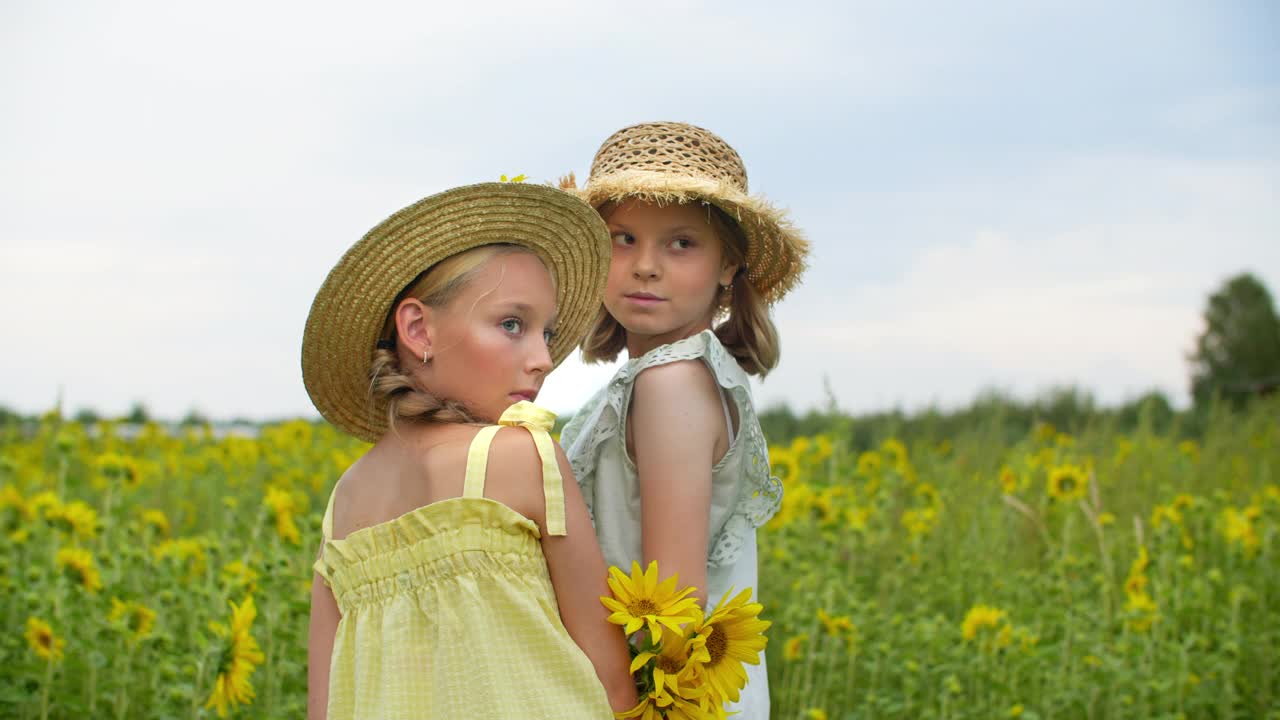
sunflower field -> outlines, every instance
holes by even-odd
[[[822,433],[776,441],[770,458],[786,489],[782,511],[760,532],[762,618],[771,621],[767,654],[775,718],[1280,718],[1280,404],[1269,401],[1246,414],[1217,414],[1191,434],[1142,425],[1123,431],[1103,422],[1063,431],[1042,423],[1015,439],[981,421],[950,437],[900,437],[891,426],[856,427],[857,420],[836,418]],[[51,413],[37,421],[0,426],[0,611],[8,631],[0,635],[0,718],[115,718],[304,717],[310,582],[324,504],[333,482],[367,447],[324,425],[298,421],[265,426],[254,436],[217,436],[208,428],[167,431],[158,426],[81,425]]]

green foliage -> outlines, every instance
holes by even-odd
[[[836,410],[812,411],[800,417],[785,405],[766,408],[758,415],[765,434],[771,441],[784,444],[799,436],[810,436],[829,431],[833,423],[849,429],[848,439],[852,448],[863,449],[873,447],[878,440],[892,435],[904,440],[939,441],[980,425],[1002,442],[1011,443],[1026,435],[1039,424],[1048,423],[1069,432],[1079,432],[1090,427],[1106,427],[1118,432],[1130,432],[1141,427],[1163,432],[1177,427],[1185,434],[1199,431],[1192,417],[1174,409],[1166,396],[1155,390],[1113,408],[1100,407],[1089,392],[1073,387],[1054,388],[1026,401],[996,390],[983,391],[970,405],[952,410],[929,408],[912,414],[897,410],[848,416]]]
[[[1204,314],[1205,329],[1196,342],[1196,347],[1189,359],[1192,365],[1191,392],[1198,406],[1206,405],[1216,395],[1239,407],[1255,396],[1274,391],[1280,384],[1280,324],[1270,294],[1260,280],[1248,273],[1231,278],[1209,298]]]
[[[1125,415],[1098,411],[1078,395],[1021,407],[997,396],[962,413],[853,419],[832,413],[798,420],[806,433],[770,449],[773,468],[787,486],[781,513],[760,531],[761,600],[772,626],[767,652],[774,717],[962,718],[1266,717],[1280,701],[1280,399],[1265,400],[1243,414],[1221,403],[1205,413],[1195,441],[1186,440],[1185,422],[1158,397],[1147,398]],[[323,509],[333,482],[367,447],[324,425],[298,421],[263,427],[258,437],[218,436],[207,426],[168,431],[152,423],[126,433],[110,421],[86,427],[51,413],[20,425],[0,425],[0,617],[10,632],[0,635],[0,718],[204,718],[226,640],[210,623],[229,623],[229,603],[252,597],[259,611],[250,631],[265,656],[250,678],[257,699],[231,710],[232,717],[301,717],[305,711],[309,587]],[[66,653],[54,663],[38,656],[23,634],[30,617],[48,622]],[[95,590],[54,558],[65,547],[88,550],[103,586]],[[127,620],[111,617],[115,598],[155,611],[154,629],[138,638]],[[1049,482],[1061,467],[1080,467],[1083,493],[1064,500]],[[92,512],[91,522],[68,523],[66,510],[78,502]],[[1051,415],[1079,425],[1076,431],[1033,420]],[[1150,565],[1133,581],[1141,547]],[[291,542],[285,515],[296,524],[300,540]],[[1151,605],[1133,604],[1138,589]]]
[[[986,718],[1272,717],[1280,697],[1280,562],[1280,402],[1270,400],[1243,414],[1218,411],[1205,424],[1201,441],[1183,440],[1174,426],[1157,430],[1160,407],[1149,406],[1138,429],[1122,434],[1093,420],[1077,435],[1043,424],[1010,444],[995,441],[1008,430],[998,413],[940,442],[899,442],[885,435],[861,452],[833,436],[802,437],[770,450],[774,468],[786,481],[783,511],[760,533],[761,595],[771,627],[768,660],[775,717]],[[1086,479],[1076,495],[1064,495],[1052,481],[1064,468],[1077,468]]]

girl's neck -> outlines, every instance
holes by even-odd
[[[642,335],[627,331],[626,344],[629,359],[636,359],[658,347],[678,341],[696,335],[702,331],[711,329],[711,319],[707,318],[684,327],[676,328],[670,331],[655,335]]]

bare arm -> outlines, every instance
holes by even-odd
[[[718,389],[708,369],[698,360],[670,363],[645,370],[636,379],[629,418],[641,494],[642,550],[645,564],[657,560],[662,578],[678,572],[680,586],[693,585],[698,602],[705,607],[708,600],[707,579],[707,554],[712,488],[712,470],[718,444],[727,443],[727,430]]]
[[[540,519],[543,548],[563,623],[571,636],[591,661],[615,711],[631,710],[637,703],[635,686],[629,672],[630,659],[624,635],[620,627],[607,622],[608,612],[598,599],[611,594],[607,582],[607,569],[583,499],[563,450],[557,443],[555,449],[563,481],[566,513],[567,536],[549,536],[544,519]]]
[[[335,599],[330,588],[317,573],[313,579],[308,647],[308,681],[307,720],[324,720],[327,715],[331,657],[340,613]]]

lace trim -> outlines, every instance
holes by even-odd
[[[570,463],[594,522],[594,498],[596,462],[602,445],[611,438],[625,436],[625,421],[636,376],[647,368],[683,360],[703,359],[711,370],[718,384],[730,393],[738,410],[739,432],[737,451],[743,453],[742,464],[744,475],[734,507],[722,528],[712,542],[707,564],[711,567],[723,566],[736,561],[748,534],[768,521],[780,507],[783,491],[781,481],[770,473],[766,442],[752,405],[749,381],[739,365],[709,329],[694,336],[656,348],[638,359],[629,360],[566,426],[560,435],[568,448]]]

